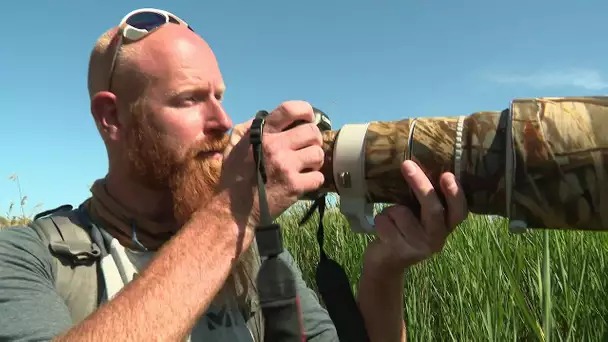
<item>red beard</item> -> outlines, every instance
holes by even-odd
[[[203,141],[191,147],[181,156],[174,150],[163,144],[163,135],[156,130],[152,124],[146,122],[144,112],[133,110],[133,124],[127,135],[127,145],[130,176],[136,181],[152,189],[170,193],[172,201],[174,218],[179,227],[189,220],[193,213],[212,197],[221,173],[221,161],[201,156],[201,153],[213,151],[223,151],[229,143],[229,134],[223,133],[208,137]]]

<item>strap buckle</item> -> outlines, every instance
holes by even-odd
[[[256,228],[256,239],[257,239],[260,256],[269,257],[276,256],[280,254],[284,249],[282,236],[280,224],[274,224],[260,225]]]
[[[98,259],[101,255],[101,251],[99,247],[95,244],[91,244],[79,242],[67,242],[65,241],[61,242],[55,241],[50,242],[50,248],[53,252],[57,254],[68,258],[72,261],[74,265],[83,265],[87,263]]]
[[[256,116],[251,125],[250,130],[250,144],[252,145],[254,158],[255,163],[264,184],[266,183],[267,179],[263,161],[263,151],[261,146],[262,142],[263,131],[265,120],[269,112],[261,110],[256,113]]]

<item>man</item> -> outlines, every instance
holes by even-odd
[[[147,9],[130,13],[118,28],[110,29],[97,41],[90,58],[88,83],[93,117],[107,149],[109,169],[105,177],[94,184],[91,197],[80,207],[103,237],[109,255],[102,263],[102,305],[81,322],[73,323],[65,304],[56,291],[49,250],[28,227],[15,227],[1,232],[0,241],[0,340],[110,341],[115,340],[253,341],[238,308],[241,304],[237,284],[246,286],[255,260],[254,228],[259,222],[255,171],[247,130],[251,121],[235,127],[232,136],[227,135],[233,124],[220,103],[226,88],[212,49],[179,18],[163,11]],[[444,210],[424,173],[411,161],[402,165],[403,174],[422,204],[421,221],[417,220],[406,207],[394,206],[375,217],[379,239],[367,247],[357,299],[372,341],[401,341],[405,339],[402,299],[403,273],[406,268],[441,250],[448,234],[468,214],[464,197],[452,174],[444,173],[441,183],[449,207]],[[263,143],[268,181],[266,189],[272,216],[277,217],[303,194],[317,189],[323,182],[321,168],[324,158],[320,131],[311,122],[286,130],[295,120],[313,121],[313,111],[309,103],[288,100],[270,113],[265,124]],[[337,336],[329,316],[299,275],[297,279],[305,332],[309,341],[337,341]],[[211,325],[210,315],[228,311],[231,323],[221,326]],[[283,256],[300,273],[287,252]],[[159,18],[170,23],[157,26]]]

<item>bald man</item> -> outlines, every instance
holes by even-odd
[[[213,51],[185,22],[170,13],[151,9],[131,12],[118,27],[107,31],[97,40],[90,59],[88,83],[92,115],[107,150],[109,165],[107,174],[92,185],[92,195],[75,212],[81,226],[86,227],[103,252],[99,272],[99,300],[84,320],[76,321],[56,285],[57,274],[49,248],[30,227],[13,227],[0,232],[0,341],[108,341],[117,340],[264,341],[263,331],[251,329],[260,312],[255,310],[255,275],[260,263],[254,238],[254,227],[260,222],[254,165],[247,133],[250,121],[234,127],[221,102],[226,88]],[[444,174],[441,183],[449,208],[443,208],[427,178],[414,163],[405,162],[401,171],[423,205],[419,222],[406,207],[394,206],[376,216],[378,238],[367,247],[357,299],[372,341],[405,341],[403,310],[403,270],[441,250],[449,232],[467,216],[464,197],[452,174]],[[324,158],[320,131],[312,122],[285,130],[295,120],[313,121],[312,106],[303,101],[288,101],[279,105],[267,118],[263,138],[268,181],[266,189],[272,216],[277,217],[306,193],[316,190],[325,181],[320,171]],[[334,325],[312,290],[303,281],[297,266],[287,251],[280,255],[295,271],[307,341],[338,341]],[[159,18],[170,23],[153,26]],[[72,283],[71,291],[85,291]]]

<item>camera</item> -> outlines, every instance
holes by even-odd
[[[439,178],[443,172],[453,172],[464,190],[470,212],[483,215],[495,215],[507,218],[512,232],[522,232],[528,228],[551,229],[608,230],[608,110],[608,96],[586,97],[550,97],[513,99],[507,109],[499,111],[480,111],[464,115],[437,117],[411,118],[393,121],[345,124],[341,129],[322,128],[325,162],[321,170],[325,177],[323,187],[313,194],[306,194],[303,199],[311,199],[323,193],[336,193],[340,199],[340,211],[345,215],[355,232],[373,233],[373,203],[403,204],[415,209],[419,205],[400,172],[400,167],[404,160],[414,160],[429,178],[441,199],[445,202],[440,190]],[[326,114],[315,108],[321,122],[330,122]]]

